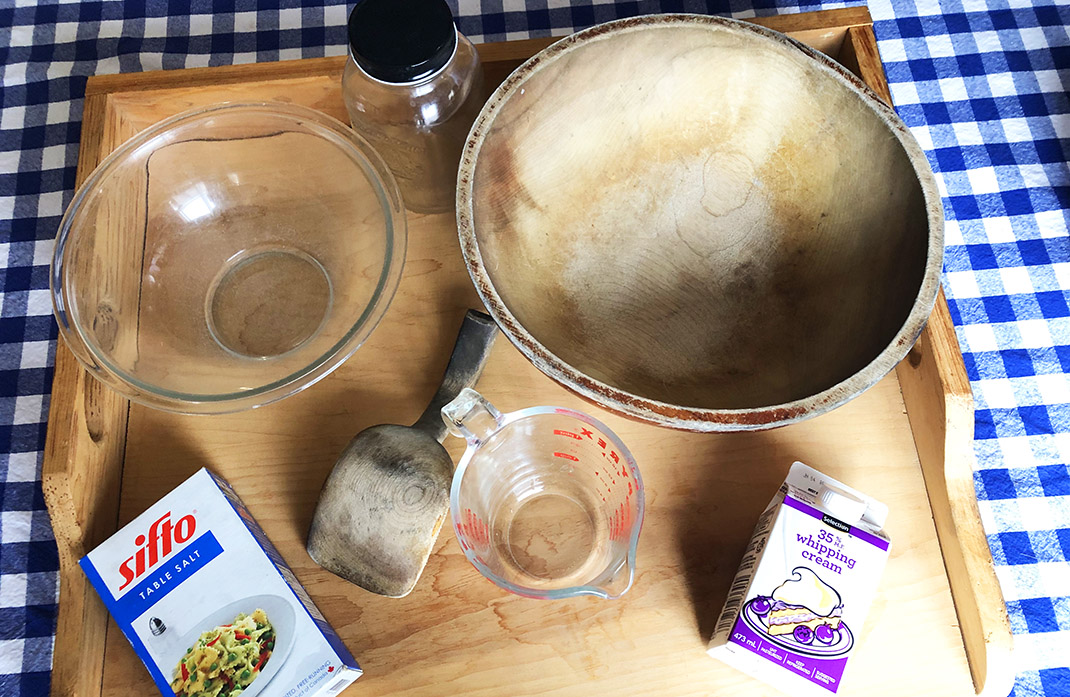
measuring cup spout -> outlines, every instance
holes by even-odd
[[[631,554],[609,578],[599,583],[593,585],[601,592],[600,595],[607,599],[615,599],[620,597],[629,590],[633,582],[634,574],[634,554]]]
[[[442,408],[441,413],[446,426],[453,435],[464,438],[470,445],[477,445],[485,441],[502,426],[503,415],[477,392],[470,388],[464,388],[455,399]]]

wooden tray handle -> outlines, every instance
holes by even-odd
[[[1012,689],[1015,674],[1011,656],[1012,638],[1008,616],[977,505],[973,473],[974,408],[971,389],[944,294],[942,289],[929,322],[914,348],[896,369],[921,465],[976,693],[988,697],[1005,697]]]
[[[941,290],[926,329],[897,371],[927,489],[976,693],[988,697],[1004,697],[1011,691],[1015,675],[1011,659],[1012,639],[1007,612],[978,510],[973,477],[973,446],[974,418],[973,397],[945,296]],[[871,25],[849,27],[840,60],[855,71],[889,105],[892,101]]]
[[[54,376],[42,473],[42,488],[57,544],[60,568],[59,608],[53,656],[63,656],[64,660],[54,660],[51,681],[51,695],[88,697],[101,694],[106,633],[109,619],[106,608],[78,566],[79,559],[110,536],[116,530],[129,403],[125,399],[89,375],[62,340],[57,341]],[[106,95],[86,96],[77,179],[80,186],[102,156],[100,149]]]

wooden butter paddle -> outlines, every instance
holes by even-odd
[[[481,373],[498,330],[491,317],[475,310],[468,310],[439,389],[420,418],[412,426],[376,425],[359,432],[344,450],[324,484],[309,533],[307,549],[313,560],[325,569],[372,592],[389,597],[403,597],[412,590],[422,571],[448,511],[453,462],[441,442],[448,431],[439,411],[464,388],[473,386]]]

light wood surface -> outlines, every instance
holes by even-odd
[[[369,695],[572,695],[592,692],[626,695],[775,694],[772,690],[706,657],[704,648],[753,524],[794,459],[800,459],[889,504],[892,554],[841,695],[972,694],[968,650],[978,686],[994,690],[1013,676],[1000,651],[1009,644],[1009,631],[966,471],[972,413],[953,330],[944,318],[921,335],[919,371],[904,367],[853,402],[817,419],[770,432],[714,435],[678,433],[630,422],[583,403],[536,371],[509,343],[498,341],[479,388],[504,411],[544,403],[577,407],[604,419],[633,450],[649,496],[634,587],[619,601],[585,598],[548,602],[509,596],[481,578],[465,559],[450,530],[443,532],[413,593],[402,599],[380,599],[316,567],[303,548],[320,486],[345,444],[362,428],[381,422],[411,423],[434,392],[465,310],[478,302],[466,276],[451,216],[411,216],[406,272],[393,305],[369,341],[341,369],[303,393],[260,410],[219,417],[182,417],[129,405],[88,377],[62,344],[58,349],[44,473],[45,492],[60,548],[62,585],[52,695],[126,695],[152,692],[147,674],[75,564],[80,556],[204,464],[229,479],[367,672],[351,691]],[[312,61],[91,79],[87,91],[79,181],[100,157],[141,128],[188,107],[230,99],[278,99],[304,103],[345,118],[337,88],[341,64],[332,58]],[[764,25],[834,36],[836,48],[846,46],[850,28],[868,24],[864,8],[764,19]],[[481,47],[492,74],[523,58],[507,45]],[[955,430],[935,416],[954,403]],[[446,441],[456,459],[463,443]]]

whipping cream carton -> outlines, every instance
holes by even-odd
[[[779,491],[760,517],[735,578],[708,649],[710,655],[789,694],[825,697],[839,689],[845,665],[856,644],[888,555],[889,538],[881,532],[888,507],[796,461]]]
[[[186,697],[326,697],[337,694],[361,675],[359,666],[230,486],[203,468],[79,561],[81,566],[164,695]]]

